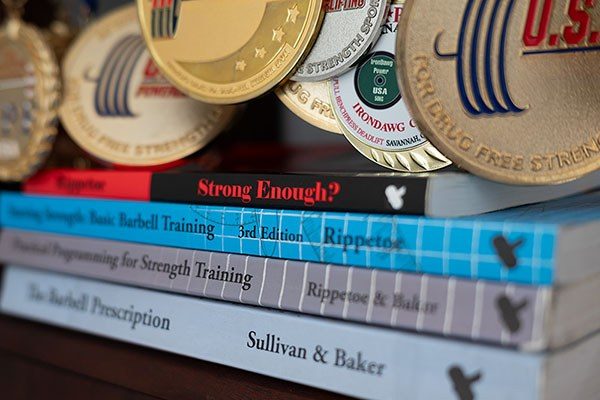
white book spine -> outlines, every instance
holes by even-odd
[[[429,337],[290,313],[151,291],[17,267],[6,267],[0,306],[5,313],[226,365],[357,397],[374,399],[439,400],[502,400],[537,399],[543,360],[542,355],[521,353],[510,350]]]

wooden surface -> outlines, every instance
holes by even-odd
[[[158,398],[138,393],[113,385],[86,377],[54,367],[0,351],[0,385],[2,398],[13,400],[48,399],[47,398],[101,400],[105,399],[150,400]]]
[[[339,399],[340,397],[323,391],[215,364],[135,346],[6,316],[0,316],[0,398],[5,399],[129,399],[133,400],[164,399],[216,400],[221,399],[284,399],[288,400],[311,399]]]

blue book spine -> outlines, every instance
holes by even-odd
[[[557,225],[537,223],[479,221],[475,219],[436,219],[412,216],[260,209],[179,204],[33,196],[7,192],[0,194],[0,225],[18,229],[49,232],[193,249],[280,258],[468,278],[549,286],[553,282],[554,256],[559,229]],[[498,238],[510,254],[503,254],[498,245]],[[510,243],[520,243],[513,249]]]

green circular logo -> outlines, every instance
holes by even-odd
[[[398,83],[396,77],[396,72],[394,54],[381,51],[372,53],[357,69],[355,75],[355,85],[356,91],[360,99],[368,106],[374,109],[383,109],[391,107],[401,99],[401,95]]]

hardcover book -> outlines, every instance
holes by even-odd
[[[600,271],[593,277],[572,285],[548,288],[439,277],[416,274],[220,253],[171,248],[113,241],[11,230],[4,230],[0,235],[0,262],[21,265],[124,284],[310,314],[390,327],[514,346],[530,351],[561,347],[600,328],[600,308],[584,306],[600,302]]]
[[[360,398],[379,399],[442,400],[470,400],[475,399],[498,400],[562,400],[566,399],[595,400],[600,392],[600,380],[596,379],[600,371],[600,335],[595,334],[553,353],[520,353],[516,351],[420,335],[289,313],[139,289],[51,273],[8,266],[5,272],[0,303],[1,312],[16,316],[243,369]]]
[[[269,257],[468,278],[539,285],[565,284],[583,279],[598,271],[600,237],[594,234],[600,226],[600,192],[483,215],[476,218],[440,219],[411,216],[259,209],[163,203],[34,196],[5,192],[0,194],[0,227],[49,232],[193,249]]]
[[[25,192],[36,194],[174,202],[262,208],[276,208],[352,212],[397,213],[447,217],[472,215],[559,198],[600,187],[600,171],[575,181],[555,186],[515,186],[491,182],[466,173],[453,170],[435,173],[414,175],[394,173],[285,173],[275,174],[174,172],[170,173],[88,170],[53,170],[40,173],[25,183],[23,187]]]

